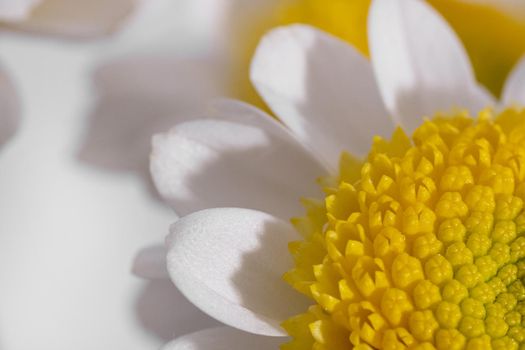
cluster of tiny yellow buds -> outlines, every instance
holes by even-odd
[[[283,277],[292,286],[312,299],[313,306],[302,314],[285,321],[283,326],[293,339],[281,348],[287,350],[311,349],[320,350],[476,349],[525,350],[525,111],[509,109],[496,116],[490,109],[473,118],[464,112],[453,116],[438,116],[424,122],[410,138],[399,128],[389,141],[377,137],[365,162],[361,162],[344,153],[337,186],[325,188],[327,195],[324,201],[305,200],[307,216],[292,221],[304,239],[289,245],[296,267]]]

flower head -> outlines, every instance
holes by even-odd
[[[338,185],[334,188],[326,188],[327,198],[305,217],[293,221],[305,240],[290,244],[296,267],[284,276],[290,284],[316,302],[308,311],[285,322],[284,326],[295,339],[284,349],[304,349],[313,346],[330,349],[396,349],[405,347],[447,349],[483,344],[483,348],[517,349],[525,334],[521,321],[525,314],[525,289],[522,279],[525,274],[525,212],[523,208],[525,194],[525,112],[511,109],[496,116],[488,110],[475,119],[467,114],[438,116],[424,122],[409,139],[400,128],[389,141],[377,137],[367,158],[363,163],[343,162]],[[324,219],[318,221],[319,211]]]
[[[176,125],[170,132],[154,137],[151,169],[158,189],[177,212],[185,216],[173,224],[167,242],[167,268],[172,281],[190,301],[213,317],[232,327],[260,335],[251,339],[262,348],[276,347],[275,336],[292,335],[282,349],[413,349],[476,348],[518,349],[522,339],[523,262],[523,202],[525,198],[525,112],[513,105],[524,101],[524,67],[518,66],[507,82],[501,106],[477,82],[463,47],[441,16],[420,0],[374,0],[368,18],[371,62],[341,40],[301,24],[277,29],[263,39],[252,62],[251,78],[264,100],[280,118],[283,125],[258,110],[234,101],[215,104],[205,118]],[[176,350],[212,337],[234,349],[236,335],[224,329],[204,332],[171,343]],[[299,197],[308,215],[287,221],[300,211]],[[300,293],[296,293],[281,280],[285,280]]]

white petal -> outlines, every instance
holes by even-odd
[[[148,279],[169,279],[169,275],[167,269],[166,262],[167,248],[163,245],[158,245],[145,248],[140,251],[135,258],[133,266],[133,273],[140,277]]]
[[[502,101],[505,106],[516,104],[523,106],[525,106],[525,57],[523,57],[517,64],[508,77],[503,90],[502,97]]]
[[[393,129],[393,125],[386,112],[376,84],[370,64],[357,50],[338,39],[308,26],[302,25],[294,25],[275,29],[264,37],[258,47],[251,66],[251,79],[261,96],[283,122],[330,165],[333,169],[337,169],[340,154],[344,149],[363,156],[372,142],[372,137],[377,134],[388,136]]]
[[[198,0],[184,1],[162,0],[141,0],[137,9],[112,38],[110,45],[104,47],[104,56],[109,57],[143,54],[179,53],[186,51],[180,49],[184,46],[182,40],[193,43],[197,47],[199,38],[197,34],[198,30],[202,31],[202,27],[214,26],[215,32],[221,32],[213,22],[213,18],[211,14],[212,3],[216,4],[216,7],[220,7],[220,2],[225,0]],[[200,9],[200,17],[191,9],[187,9],[190,4]],[[210,13],[207,19],[202,13]]]
[[[3,69],[0,67],[0,144],[1,144],[14,134],[19,122],[20,106],[20,102],[14,86],[11,80]]]
[[[131,11],[135,4],[136,0],[42,0],[40,4],[33,9],[29,17],[21,22],[13,23],[13,26],[17,29],[61,35],[83,37],[91,37],[106,34],[114,29]]]
[[[278,349],[283,342],[282,338],[269,337],[251,334],[228,327],[218,327],[204,330],[181,337],[165,345],[161,350],[244,350],[248,349],[253,350],[263,350]]]
[[[187,21],[185,24],[193,34],[205,38],[209,45],[220,50],[224,49],[224,45],[232,41],[228,32],[227,26],[238,23],[240,18],[246,19],[248,17],[238,17],[233,19],[229,18],[233,11],[232,10],[240,7],[232,0],[193,0],[185,2]],[[253,0],[248,2],[244,0],[240,2],[244,4],[253,2]]]
[[[9,21],[17,21],[22,20],[28,17],[33,7],[43,0],[0,0],[0,20]]]
[[[369,41],[372,61],[385,104],[399,123],[411,130],[420,124],[422,117],[432,115],[438,112],[448,112],[454,108],[467,109],[474,113],[494,102],[480,91],[466,53],[459,40],[443,18],[426,3],[419,0],[375,0],[372,4],[369,16]]]
[[[288,223],[264,213],[248,209],[218,208],[200,211],[178,220],[171,228],[171,233],[167,241],[169,251],[168,256],[168,270],[173,282],[186,297],[207,314],[228,325],[253,333],[274,336],[284,335],[279,324],[291,316],[307,309],[307,304],[300,294],[292,290],[280,277],[292,266],[291,257],[287,249],[288,243],[297,237],[293,229]]]
[[[158,135],[153,139],[153,149],[151,159],[151,172],[156,185],[160,193],[180,216],[204,208],[231,206],[258,209],[286,219],[304,212],[299,202],[301,198],[319,196],[320,192],[315,180],[326,173],[316,160],[280,125],[262,112],[239,104],[226,112],[216,110],[210,114],[229,118],[227,120],[205,119],[182,123],[173,128],[169,133]]]

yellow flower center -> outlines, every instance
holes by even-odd
[[[269,11],[257,10],[253,14],[241,18],[237,16],[231,21],[238,24],[228,35],[233,38],[231,50],[235,63],[231,74],[232,80],[231,85],[233,96],[264,108],[264,104],[258,96],[248,80],[249,65],[257,44],[266,31],[275,26],[296,23],[310,24],[330,33],[350,43],[364,54],[368,55],[367,35],[366,31],[368,10],[371,0],[287,0]],[[496,95],[500,94],[503,83],[510,70],[525,51],[525,18],[511,15],[496,8],[473,1],[457,0],[428,0],[432,5],[446,18],[464,43],[474,66],[479,81]]]
[[[491,110],[484,111],[475,119],[462,112],[453,116],[438,116],[424,122],[409,139],[401,129],[396,130],[390,141],[377,137],[365,162],[360,162],[345,153],[342,157],[340,172],[335,186],[325,188],[327,195],[323,203],[306,199],[307,216],[292,221],[304,240],[289,245],[296,267],[283,277],[296,289],[311,298],[316,304],[304,313],[284,322],[283,326],[293,339],[281,348],[287,350],[310,349],[322,350],[373,349],[487,349],[516,350],[525,348],[525,111],[509,109],[496,116]]]

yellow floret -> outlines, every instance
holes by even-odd
[[[376,138],[365,162],[348,162],[348,155],[343,156],[339,185],[329,191],[324,205],[308,203],[307,217],[292,220],[305,240],[289,245],[296,267],[284,277],[293,287],[310,297],[316,305],[303,314],[285,322],[283,326],[293,339],[282,348],[287,350],[334,349],[520,349],[525,341],[525,177],[508,154],[525,154],[525,112],[511,109],[492,117],[492,111],[485,111],[475,120],[464,114],[451,117],[440,116],[425,122],[410,139],[398,128],[391,141]],[[485,152],[469,152],[469,145],[479,145]],[[345,170],[346,164],[354,168]]]

